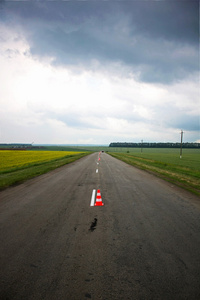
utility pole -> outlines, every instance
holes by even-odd
[[[141,140],[141,154],[143,150],[143,140]]]
[[[180,152],[180,160],[182,157],[182,149],[183,135],[183,130],[181,130],[181,139]]]

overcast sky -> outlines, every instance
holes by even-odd
[[[180,142],[180,131],[184,130],[184,142],[200,141],[199,58],[199,1],[136,1],[68,1],[42,2],[6,1],[0,2],[0,143],[10,143],[87,144],[108,144],[112,142],[140,142],[143,138],[144,142]]]

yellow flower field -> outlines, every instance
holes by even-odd
[[[36,151],[4,150],[0,150],[0,173],[4,173],[5,172],[10,171],[37,164],[37,163],[41,163],[69,156],[74,156],[80,154],[80,152],[70,151]]]

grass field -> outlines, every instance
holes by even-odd
[[[0,190],[11,185],[19,183],[31,178],[45,173],[56,168],[66,164],[74,161],[90,153],[90,152],[61,151],[36,151],[4,150],[0,150]]]
[[[200,153],[198,149],[183,149],[183,154],[180,160],[179,149],[163,148],[144,148],[142,154],[140,148],[121,148],[121,151],[119,148],[114,152],[109,152],[109,154],[129,164],[148,171],[160,177],[184,188],[200,196]]]
[[[40,175],[63,165],[71,162],[95,151],[99,151],[103,150],[115,157],[129,164],[148,171],[160,177],[184,188],[200,196],[200,149],[183,149],[183,154],[181,160],[180,158],[179,149],[165,148],[143,148],[142,154],[140,148],[114,148],[103,146],[98,146],[76,147],[71,148],[54,146],[52,147],[46,147],[46,151],[37,150],[39,151],[0,150],[0,190],[14,184],[23,182],[27,179]],[[72,151],[64,151],[68,149]]]

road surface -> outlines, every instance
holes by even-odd
[[[0,193],[0,260],[0,300],[23,299],[68,300],[101,299],[105,300],[114,299],[168,299],[200,299],[200,212],[199,199],[192,195],[143,171],[128,165],[104,153],[100,154],[94,153],[77,161],[19,185],[5,190]],[[104,206],[91,206],[93,190],[97,193],[99,188]]]

